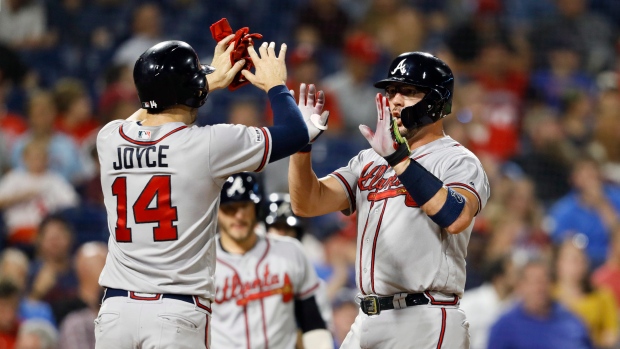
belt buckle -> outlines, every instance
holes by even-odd
[[[368,315],[379,315],[381,311],[380,307],[379,298],[378,296],[374,295],[367,295],[369,296],[364,296],[361,300],[361,305],[363,312],[364,312]]]

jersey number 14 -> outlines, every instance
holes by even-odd
[[[132,207],[135,221],[135,223],[157,223],[157,226],[153,228],[153,235],[154,241],[170,241],[177,240],[178,236],[178,232],[177,227],[172,224],[178,220],[177,208],[171,205],[171,183],[170,176],[166,175],[154,175],[149,181],[138,197]],[[116,242],[132,242],[132,228],[128,227],[127,216],[127,177],[117,177],[112,185],[112,194],[117,197],[117,219],[115,231]],[[154,208],[149,206],[156,198]]]

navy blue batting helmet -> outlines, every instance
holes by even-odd
[[[268,228],[274,225],[283,225],[295,229],[297,239],[301,239],[304,231],[304,226],[301,219],[294,214],[291,206],[290,195],[286,193],[271,193],[267,198],[265,206],[266,210],[265,224]]]
[[[144,52],[135,63],[133,74],[134,80],[142,107],[147,110],[157,112],[169,107],[180,104],[199,109],[205,103],[209,90],[206,75],[212,73],[215,69],[210,66],[200,64],[197,54],[191,46],[182,41],[165,41],[155,45]]]
[[[418,87],[426,93],[421,101],[412,106],[403,108],[401,112],[401,119],[404,126],[409,129],[416,128],[431,124],[451,113],[454,79],[451,69],[440,59],[428,53],[422,52],[408,52],[400,55],[391,62],[387,78],[374,83],[375,87],[383,89],[394,83],[401,83]]]
[[[253,202],[258,206],[261,202],[262,198],[260,185],[256,176],[250,173],[243,172],[243,173],[234,174],[227,179],[222,188],[220,196],[220,204],[224,204],[236,202]]]

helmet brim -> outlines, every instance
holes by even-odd
[[[405,78],[398,78],[393,77],[385,79],[379,81],[374,84],[374,87],[381,89],[383,89],[391,84],[396,83],[401,83],[410,85],[414,85],[408,82],[407,82]]]

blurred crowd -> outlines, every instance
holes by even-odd
[[[140,106],[132,79],[133,63],[142,52],[159,41],[174,39],[186,41],[199,53],[202,63],[208,64],[215,45],[208,26],[226,16],[234,30],[245,27],[271,41],[287,43],[288,87],[296,90],[300,82],[313,83],[326,92],[330,129],[313,147],[313,166],[319,177],[329,173],[369,146],[359,133],[358,124],[373,125],[376,117],[374,81],[384,77],[390,61],[402,51],[429,51],[448,63],[456,78],[452,113],[445,120],[446,133],[474,152],[481,159],[491,183],[491,199],[477,218],[468,249],[466,290],[461,304],[470,319],[472,348],[530,348],[532,338],[556,348],[560,337],[574,342],[590,341],[594,348],[619,348],[620,272],[620,49],[619,32],[620,2],[616,0],[260,0],[0,0],[0,348],[89,348],[94,341],[92,321],[97,313],[101,291],[96,281],[105,260],[108,232],[94,140],[100,127],[112,120],[129,116]],[[338,343],[343,339],[359,309],[355,302],[355,217],[334,214],[306,220],[305,246],[327,288],[333,308],[332,329]],[[271,115],[266,95],[250,85],[236,91],[214,91],[199,112],[198,124],[234,123],[255,126],[270,125]],[[288,192],[286,159],[267,166],[261,177],[267,192]]]

